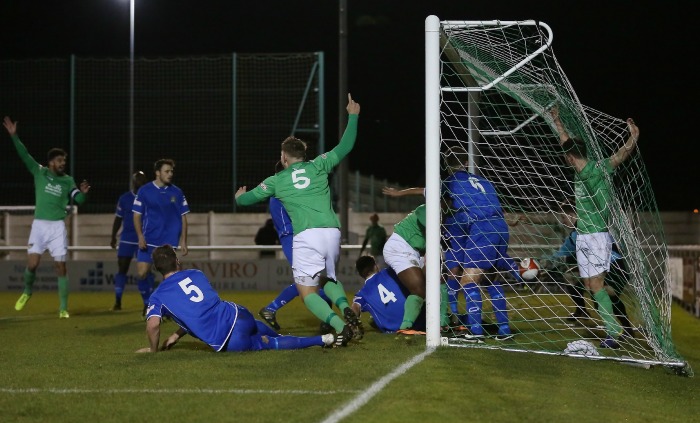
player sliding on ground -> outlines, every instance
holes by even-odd
[[[270,350],[284,350],[305,348],[313,346],[332,347],[335,341],[334,334],[306,337],[282,336],[272,330],[264,323],[255,319],[245,307],[221,299],[204,274],[196,269],[183,270],[172,245],[165,245],[154,249],[152,259],[154,266],[163,276],[163,280],[149,298],[146,329],[150,346],[136,351],[140,353],[167,350],[173,347],[184,335],[189,334],[203,341],[217,352],[232,352]],[[160,348],[160,322],[166,315],[180,326],[177,330],[165,340]]]

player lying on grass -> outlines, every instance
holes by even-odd
[[[152,255],[154,267],[163,275],[163,280],[150,296],[146,317],[146,330],[150,346],[136,351],[140,353],[161,351],[170,349],[187,333],[209,345],[216,352],[226,351],[230,352],[299,349],[313,346],[330,347],[337,343],[337,338],[332,334],[307,337],[283,336],[275,332],[264,323],[255,319],[245,307],[231,302],[222,300],[201,271],[194,269],[183,270],[174,250],[170,244],[155,248]],[[166,316],[170,317],[180,328],[167,338],[159,349],[161,319]]]
[[[357,258],[356,269],[359,275],[366,280],[364,285],[354,296],[352,307],[356,315],[360,317],[361,311],[369,312],[372,317],[374,327],[385,333],[395,332],[400,329],[404,315],[404,306],[407,298],[410,294],[407,288],[403,285],[394,271],[389,267],[380,270],[373,256],[369,255]],[[411,328],[420,334],[425,334],[425,308],[423,305]]]

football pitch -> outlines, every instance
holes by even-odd
[[[136,354],[135,350],[147,346],[140,296],[133,292],[125,292],[122,312],[108,311],[113,302],[112,293],[72,293],[69,300],[71,319],[58,319],[56,292],[36,292],[22,312],[13,310],[18,293],[1,292],[0,297],[0,360],[0,422],[142,422],[163,420],[181,422],[403,422],[586,422],[615,421],[642,422],[695,422],[700,414],[700,382],[697,377],[682,377],[663,367],[642,368],[611,361],[600,361],[536,354],[465,348],[441,348],[426,352],[424,337],[398,338],[392,334],[381,334],[368,327],[364,339],[345,348],[237,353],[214,353],[202,343],[190,337],[183,338],[171,351],[154,354]],[[675,304],[672,310],[672,334],[677,349],[696,372],[700,369],[700,321]],[[297,299],[277,313],[284,334],[311,335],[318,331],[318,322]],[[275,292],[228,292],[221,292],[222,298],[245,305],[254,313],[275,296]],[[161,326],[161,341],[176,328],[171,321]]]

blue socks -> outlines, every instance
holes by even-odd
[[[464,286],[467,310],[468,322],[472,334],[477,335],[483,335],[482,318],[481,316],[482,312],[482,299],[479,287],[476,283],[470,283]]]
[[[147,305],[151,294],[153,291],[155,282],[153,273],[149,273],[146,278],[138,280],[137,285],[138,285],[138,289],[143,299],[144,305]],[[115,283],[116,286],[116,280]]]
[[[120,304],[122,299],[123,294],[127,280],[127,274],[123,273],[116,273],[114,277],[114,289],[115,293],[116,303]]]
[[[291,301],[299,295],[298,290],[294,283],[283,289],[280,293],[272,302],[268,304],[265,308],[271,311],[277,312],[283,306]],[[319,295],[332,307],[332,302],[326,295],[322,289],[319,291]]]
[[[510,330],[507,309],[507,304],[503,288],[499,283],[495,283],[487,287],[487,290],[491,299],[493,309],[499,329],[498,330],[500,335],[510,334]]]

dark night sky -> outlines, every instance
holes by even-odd
[[[499,20],[535,19],[547,23],[554,32],[554,52],[582,103],[619,118],[633,117],[641,129],[640,148],[661,210],[689,210],[699,208],[697,118],[691,117],[700,110],[692,101],[700,94],[696,74],[698,45],[696,0],[602,1],[547,1],[385,0],[348,0],[348,89],[362,106],[359,141],[349,160],[349,169],[410,185],[423,184],[423,89],[424,19],[432,13],[442,19]],[[328,0],[264,0],[252,1],[220,0],[136,0],[135,56],[173,56],[230,53],[322,51],[326,52],[328,145],[333,145],[337,136],[338,94],[338,1]],[[2,59],[68,56],[129,56],[129,0],[64,0],[60,1],[4,0],[0,5]]]

